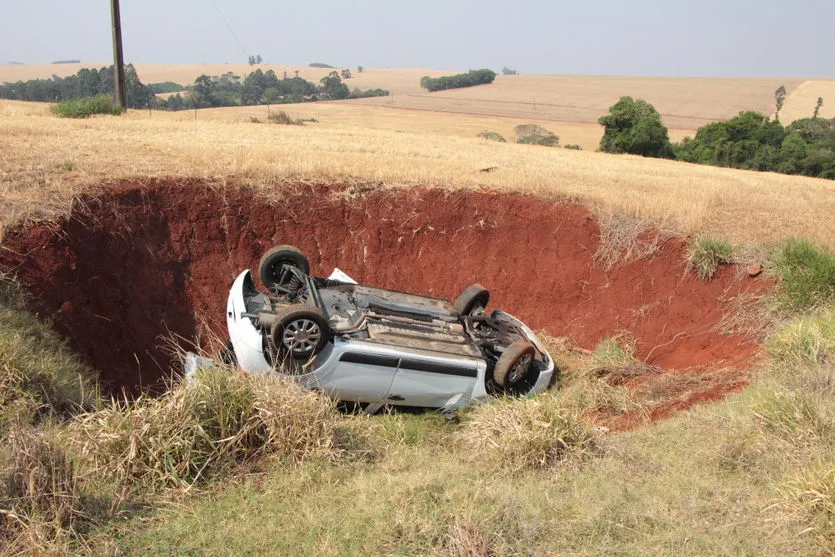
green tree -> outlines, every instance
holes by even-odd
[[[783,107],[784,103],[787,93],[785,86],[781,85],[775,92],[775,104],[776,108],[775,115],[775,119],[779,120],[779,114]]]
[[[624,153],[661,158],[669,158],[673,156],[667,129],[661,121],[660,115],[652,105],[640,99],[636,100],[629,96],[623,97],[614,105],[610,109],[609,114],[600,118],[599,123],[604,126],[604,134],[600,144],[600,151],[614,153]]]
[[[819,112],[823,104],[823,99],[822,97],[818,97],[816,105],[813,114],[813,119],[817,119],[819,114]]]
[[[203,74],[196,79],[193,86],[192,97],[196,108],[201,108],[214,107],[221,105],[217,97],[215,84],[209,76]]]
[[[320,81],[322,94],[328,99],[337,100],[349,98],[350,90],[342,81],[338,72],[334,71],[330,73]]]
[[[241,93],[241,105],[252,105],[259,104],[267,86],[264,73],[259,68],[247,75],[243,82]]]

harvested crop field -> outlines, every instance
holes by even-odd
[[[759,295],[767,286],[766,280],[739,276],[732,267],[723,268],[714,280],[704,282],[685,269],[685,240],[646,231],[641,237],[650,248],[646,257],[609,268],[596,258],[602,237],[597,219],[584,207],[567,201],[548,201],[521,194],[498,194],[489,190],[453,192],[437,189],[363,191],[358,187],[298,185],[272,201],[250,189],[217,186],[194,180],[115,183],[77,198],[70,215],[55,221],[8,229],[0,253],[0,270],[17,275],[33,295],[32,310],[54,320],[55,327],[113,390],[153,387],[169,374],[173,363],[168,338],[198,340],[206,349],[217,349],[217,339],[225,338],[224,301],[233,278],[244,268],[255,268],[262,253],[274,244],[295,244],[309,255],[313,274],[326,275],[336,265],[361,282],[454,299],[467,284],[481,281],[492,293],[492,305],[506,309],[534,327],[590,350],[602,339],[620,335],[635,338],[637,357],[674,375],[693,374],[699,387],[687,399],[712,400],[747,384],[743,373],[758,350],[753,339],[720,326],[738,299]],[[688,406],[670,400],[670,410]]]

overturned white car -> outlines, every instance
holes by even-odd
[[[310,277],[308,259],[293,246],[278,246],[268,251],[260,260],[259,275],[268,292],[257,291],[250,270],[242,272],[233,283],[227,305],[227,321],[231,345],[230,355],[245,372],[284,372],[309,388],[320,390],[339,400],[364,404],[365,411],[371,413],[386,405],[455,409],[491,394],[522,395],[542,391],[549,385],[555,372],[554,361],[532,331],[513,316],[499,310],[485,313],[490,293],[479,285],[468,286],[455,302],[357,284],[337,269],[329,278]]]

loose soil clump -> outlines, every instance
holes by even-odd
[[[66,219],[8,230],[0,250],[0,270],[15,274],[32,293],[32,310],[49,319],[82,358],[97,369],[112,389],[133,392],[156,386],[177,367],[166,338],[193,340],[210,350],[225,339],[225,302],[233,278],[244,268],[256,269],[261,254],[275,244],[294,244],[308,254],[313,275],[328,275],[335,265],[362,283],[454,299],[469,283],[481,282],[491,291],[491,304],[552,335],[569,337],[581,347],[592,348],[603,338],[627,332],[636,340],[636,356],[654,369],[742,370],[758,350],[752,337],[719,328],[734,297],[763,293],[768,282],[724,267],[708,282],[686,271],[684,238],[666,238],[650,255],[608,269],[595,260],[601,241],[600,225],[582,205],[515,194],[432,189],[380,190],[359,193],[343,186],[299,186],[274,201],[243,187],[214,187],[194,180],[145,183],[118,183],[80,197]],[[737,379],[714,382],[723,392],[741,388]]]

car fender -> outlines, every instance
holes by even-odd
[[[259,373],[272,371],[272,367],[267,360],[263,352],[264,338],[262,334],[255,326],[250,318],[246,317],[245,292],[255,289],[250,270],[246,270],[237,277],[232,286],[227,301],[227,327],[238,364],[244,371],[251,373]]]
[[[555,364],[553,359],[543,344],[534,332],[520,320],[508,313],[500,310],[494,310],[493,316],[510,322],[517,326],[523,335],[542,355],[546,368],[541,371],[538,379],[535,385],[530,389],[529,394],[532,394],[544,391],[548,386],[555,371]]]

